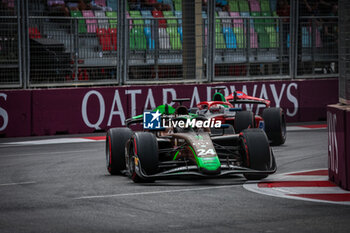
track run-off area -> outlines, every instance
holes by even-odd
[[[194,179],[160,180],[150,184],[135,184],[129,178],[122,176],[110,176],[106,170],[104,134],[19,138],[0,138],[0,232],[186,232],[350,232],[350,193],[337,187],[328,181],[327,130],[324,124],[305,126],[288,126],[287,140],[284,145],[273,148],[278,168],[276,174],[258,182],[248,182],[241,176],[212,179]]]

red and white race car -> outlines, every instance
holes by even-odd
[[[286,137],[286,124],[285,115],[283,109],[279,107],[270,107],[270,102],[271,101],[247,95],[240,91],[236,91],[228,96],[225,97],[219,90],[223,88],[214,88],[218,91],[213,96],[213,101],[204,101],[197,104],[197,108],[192,108],[190,113],[201,115],[207,118],[215,118],[215,120],[219,120],[224,124],[232,125],[231,130],[235,130],[236,133],[240,133],[243,130],[249,128],[260,128],[264,129],[272,145],[281,145],[285,143]],[[265,107],[261,115],[256,115],[251,111],[235,107],[236,104],[251,104],[264,105]]]

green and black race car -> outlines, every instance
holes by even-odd
[[[126,120],[127,127],[109,129],[107,133],[106,146],[106,152],[107,168],[110,174],[126,174],[135,182],[149,182],[160,179],[189,176],[216,177],[225,176],[232,174],[243,174],[248,180],[257,180],[262,179],[275,172],[277,168],[274,156],[269,144],[267,136],[263,130],[256,128],[244,130],[236,135],[231,125],[222,125],[218,122],[212,122],[204,117],[189,113],[187,108],[181,104],[189,99],[178,99],[172,101],[179,102],[177,109],[167,105],[159,106],[147,115],[152,114],[152,121],[158,117],[160,125],[152,128],[134,132],[130,127],[142,123],[146,129],[145,119],[146,113]]]

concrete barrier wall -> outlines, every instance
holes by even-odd
[[[327,108],[328,137],[328,160],[329,176],[330,180],[337,184],[339,186],[347,190],[350,190],[350,110],[349,106],[340,105],[339,103],[335,105],[329,105]]]
[[[96,131],[102,131],[112,127],[121,126],[126,118],[143,113],[143,109],[151,109],[158,105],[166,103],[172,104],[171,99],[188,97],[192,100],[186,104],[190,107],[194,107],[198,101],[210,100],[215,91],[210,87],[219,86],[225,86],[224,94],[228,95],[236,90],[241,90],[249,95],[269,99],[272,106],[280,106],[284,108],[288,122],[309,121],[326,120],[326,105],[337,102],[338,84],[338,79],[325,79],[323,80],[271,81],[259,82],[229,82],[213,84],[207,84],[140,86],[102,87],[94,88],[78,88],[35,90],[18,90],[14,91],[0,90],[0,135],[6,137],[40,135],[51,135],[59,133],[90,133]],[[251,108],[256,113],[261,112],[262,106],[243,105],[243,107]]]

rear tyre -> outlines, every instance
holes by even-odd
[[[268,137],[268,138],[272,143],[272,145],[281,145],[285,143],[286,137],[286,125],[285,116],[282,108],[265,108],[262,115],[264,121],[265,127],[265,131]]]
[[[253,128],[255,127],[255,123],[254,116],[252,111],[240,111],[242,112],[237,112],[235,117],[234,126],[236,133],[239,133],[245,129],[249,128]]]
[[[129,175],[132,180],[136,183],[143,182],[153,182],[155,179],[146,179],[141,177],[137,174],[136,169],[135,157],[137,157],[139,162],[141,166],[142,172],[148,175],[152,175],[158,172],[158,167],[159,158],[158,149],[158,144],[155,135],[147,132],[138,132],[130,139],[129,150]]]
[[[244,166],[252,169],[261,171],[265,171],[269,169],[271,163],[270,148],[267,136],[263,130],[257,128],[255,129],[247,129],[242,131],[241,138],[243,146],[243,156]],[[267,177],[269,175],[263,174],[244,174],[245,178],[249,180],[259,180]]]
[[[120,174],[121,171],[126,169],[125,156],[125,145],[127,141],[131,138],[132,134],[132,130],[128,128],[112,128],[107,131],[106,142],[106,163],[108,172],[112,175]]]

